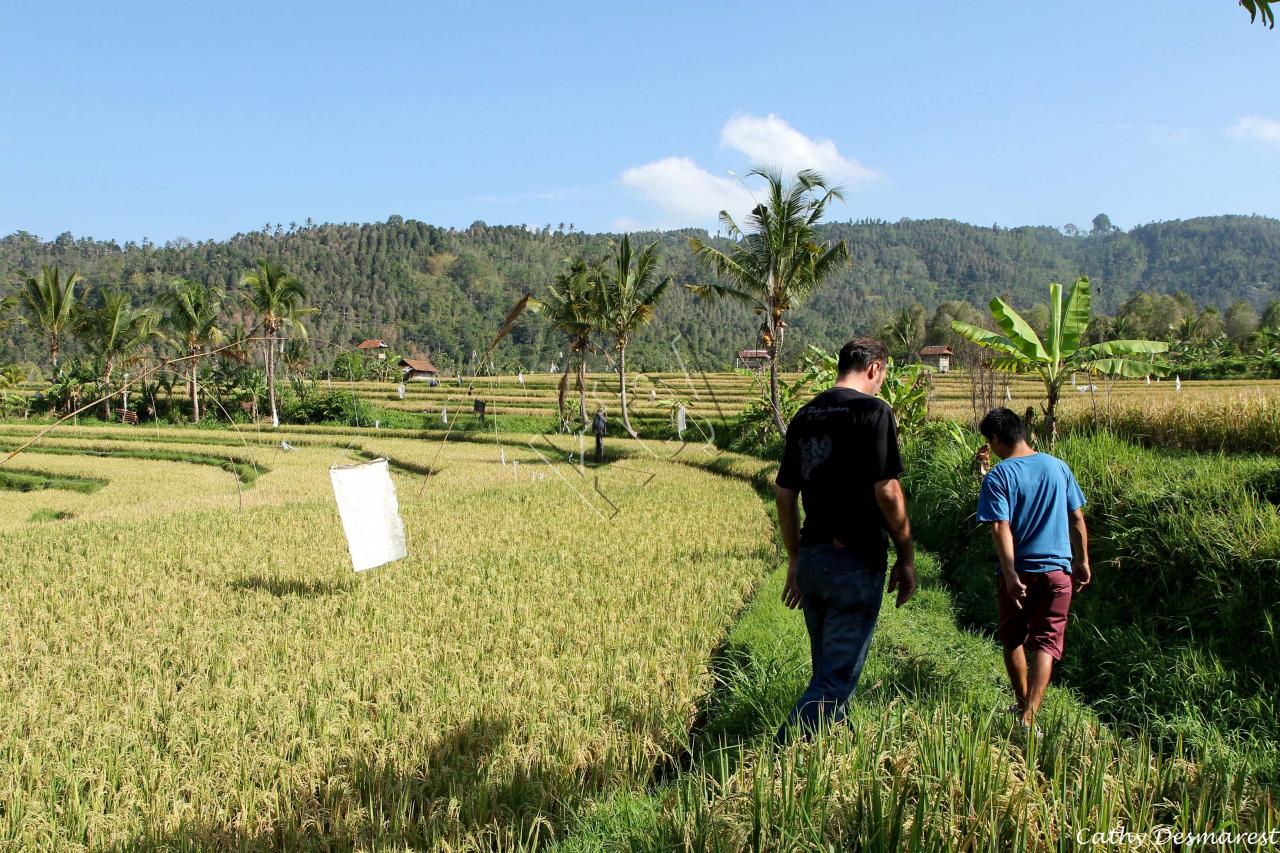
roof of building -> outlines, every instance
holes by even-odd
[[[427,359],[402,358],[399,363],[402,366],[418,372],[437,373],[437,368]]]
[[[738,358],[769,358],[769,352],[765,349],[748,349],[737,352]]]
[[[930,345],[922,348],[919,353],[920,356],[952,356],[955,354],[946,346]]]
[[[357,345],[357,348],[362,350],[367,349],[384,348],[388,348],[388,344],[381,339],[368,339]]]

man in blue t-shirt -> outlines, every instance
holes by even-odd
[[[1015,711],[1024,729],[1032,729],[1055,662],[1060,660],[1071,597],[1091,582],[1086,525],[1082,509],[1086,501],[1070,468],[1057,457],[1031,449],[1023,420],[1007,408],[994,408],[984,417],[979,427],[991,450],[1002,459],[983,479],[978,502],[977,520],[991,524],[991,533],[998,559],[999,636],[1003,645],[1005,662],[1017,702]],[[984,462],[990,457],[985,446],[978,454]]]

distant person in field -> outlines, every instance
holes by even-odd
[[[980,489],[977,518],[989,525],[999,564],[998,575],[999,635],[1016,703],[1013,712],[1024,731],[1034,731],[1034,719],[1040,707],[1055,662],[1061,659],[1071,597],[1090,583],[1091,574],[1084,514],[1085,498],[1069,466],[1056,457],[1030,448],[1025,422],[1006,407],[991,410],[980,423],[980,431],[988,443],[977,451],[984,472],[992,451],[1002,460],[986,473]]]
[[[604,448],[603,439],[607,430],[607,424],[603,407],[598,407],[594,415],[592,422],[592,428],[595,439],[595,463],[604,463]]]
[[[887,563],[886,530],[896,546],[896,560],[889,576],[888,590],[898,592],[896,606],[901,607],[915,591],[914,552],[904,497],[898,478],[902,470],[894,415],[888,404],[877,396],[884,379],[888,353],[879,341],[864,338],[846,343],[839,353],[836,383],[800,409],[788,426],[783,459],[776,480],[780,526],[789,561],[782,601],[790,608],[802,607],[810,643],[812,678],[774,740],[784,744],[798,728],[807,740],[817,728],[844,720],[864,664],[884,592]],[[798,502],[803,499],[804,522],[801,528]]]

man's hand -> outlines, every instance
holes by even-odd
[[[896,589],[898,594],[896,599],[895,608],[900,608],[912,597],[916,589],[916,579],[913,559],[906,559],[899,557],[895,561],[889,576],[888,589],[891,593]]]
[[[1079,592],[1091,582],[1091,568],[1087,559],[1074,559],[1072,567],[1073,593]]]
[[[782,594],[782,602],[790,609],[794,609],[801,604],[802,598],[800,591],[796,583],[796,560],[790,560]]]
[[[1022,609],[1026,596],[1026,587],[1016,573],[1002,571],[1001,575],[1006,591],[1018,609]]]

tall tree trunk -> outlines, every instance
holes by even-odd
[[[191,396],[193,423],[200,423],[200,413],[198,396],[197,373],[197,360],[193,358],[190,373],[189,391]]]
[[[108,360],[105,365],[105,371],[103,379],[104,394],[103,409],[103,418],[107,421],[111,421],[111,407],[113,395],[111,387],[111,376],[113,368],[112,362]]]
[[[781,324],[775,322],[772,329],[768,348],[770,360],[770,385],[769,389],[771,410],[775,426],[780,437],[785,438],[786,430],[786,425],[782,417],[780,409],[778,371],[778,357],[781,349],[783,333]]]
[[[588,420],[587,405],[585,395],[585,349],[579,355],[579,361],[577,373],[577,386],[579,402],[579,411],[581,422],[581,428],[585,430]]]
[[[570,365],[567,360],[558,387],[558,408],[559,424],[562,428],[567,422],[565,412]]]
[[[266,364],[268,388],[273,427],[278,429],[279,423],[276,399],[276,392],[274,379],[275,339],[274,330],[268,336],[268,347]]]
[[[50,349],[53,369],[56,376],[58,366],[59,348],[58,334],[54,332],[50,334]]]
[[[626,431],[632,438],[639,438],[630,422],[628,410],[626,384],[625,359],[626,343],[622,342],[619,347],[619,357],[618,370],[620,381],[620,398],[623,424]]]

